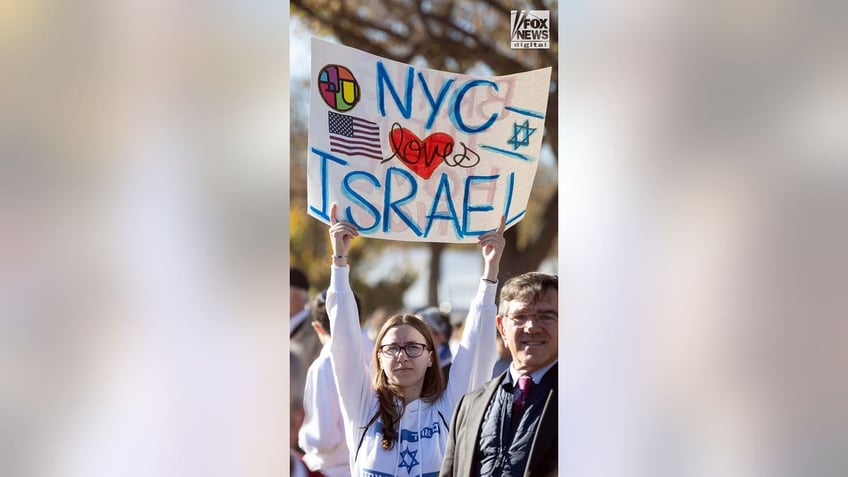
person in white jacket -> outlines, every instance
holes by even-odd
[[[432,477],[438,475],[445,452],[451,415],[459,399],[488,380],[497,356],[491,338],[495,332],[496,305],[495,296],[500,259],[504,250],[503,220],[498,230],[486,233],[479,237],[484,263],[484,272],[475,297],[470,306],[459,350],[454,358],[447,386],[441,373],[429,326],[416,315],[395,315],[386,322],[378,334],[373,351],[364,349],[359,338],[359,315],[349,281],[348,250],[358,231],[354,224],[336,219],[337,206],[332,204],[330,232],[333,251],[333,262],[327,304],[333,338],[330,344],[330,353],[345,425],[345,434],[350,453],[350,463],[353,476],[409,476]],[[374,372],[370,373],[363,365],[363,356],[370,351],[374,358]]]
[[[303,406],[305,411],[304,420],[298,435],[298,443],[304,454],[303,460],[311,471],[319,471],[327,477],[350,477],[349,452],[345,439],[344,420],[342,415],[331,361],[329,344],[331,340],[330,324],[326,309],[327,289],[320,294],[316,295],[310,303],[312,327],[318,336],[322,345],[321,352],[306,372]],[[364,335],[360,335],[364,347],[374,346],[372,342]],[[366,359],[365,364],[370,364],[370,360]]]

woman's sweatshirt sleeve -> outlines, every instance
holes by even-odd
[[[339,267],[333,266],[326,304],[331,327],[330,354],[342,412],[346,423],[347,437],[349,446],[356,437],[356,430],[367,423],[373,402],[373,393],[369,384],[370,373],[364,363],[364,354],[371,351],[363,349],[360,329],[359,315],[354,296],[349,283],[349,266]]]
[[[495,302],[495,297],[497,285],[481,280],[476,296],[470,305],[459,347],[451,367],[448,386],[445,392],[451,412],[455,405],[463,395],[481,386],[491,377],[492,370],[497,358],[496,341],[496,320],[497,309]]]

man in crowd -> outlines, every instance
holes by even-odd
[[[445,456],[440,476],[542,476],[557,475],[557,395],[558,325],[558,281],[557,276],[533,272],[512,278],[505,283],[501,291],[497,322],[498,329],[512,356],[512,362],[507,370],[478,389],[465,395],[458,404],[453,417]]]
[[[321,344],[311,325],[310,312],[308,305],[309,301],[308,291],[310,286],[307,276],[303,271],[295,267],[290,267],[290,350],[296,354],[305,367],[309,367],[321,351]]]

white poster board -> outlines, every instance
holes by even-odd
[[[551,68],[497,77],[464,75],[416,67],[329,42],[312,39],[308,168],[308,214],[328,224],[331,203],[338,203],[339,219],[354,223],[363,236],[395,240],[431,242],[476,242],[477,236],[497,228],[503,215],[509,228],[524,216],[540,156],[550,81]]]

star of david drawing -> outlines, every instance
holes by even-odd
[[[520,147],[525,146],[529,146],[529,137],[535,132],[537,128],[529,128],[529,120],[525,120],[523,124],[514,123],[513,128],[513,136],[506,143],[513,146],[513,150],[516,150]]]
[[[420,465],[416,457],[418,450],[411,451],[407,448],[400,453],[401,461],[399,467],[407,467],[407,473],[410,474],[413,467]],[[409,457],[409,462],[407,462],[407,457]]]

